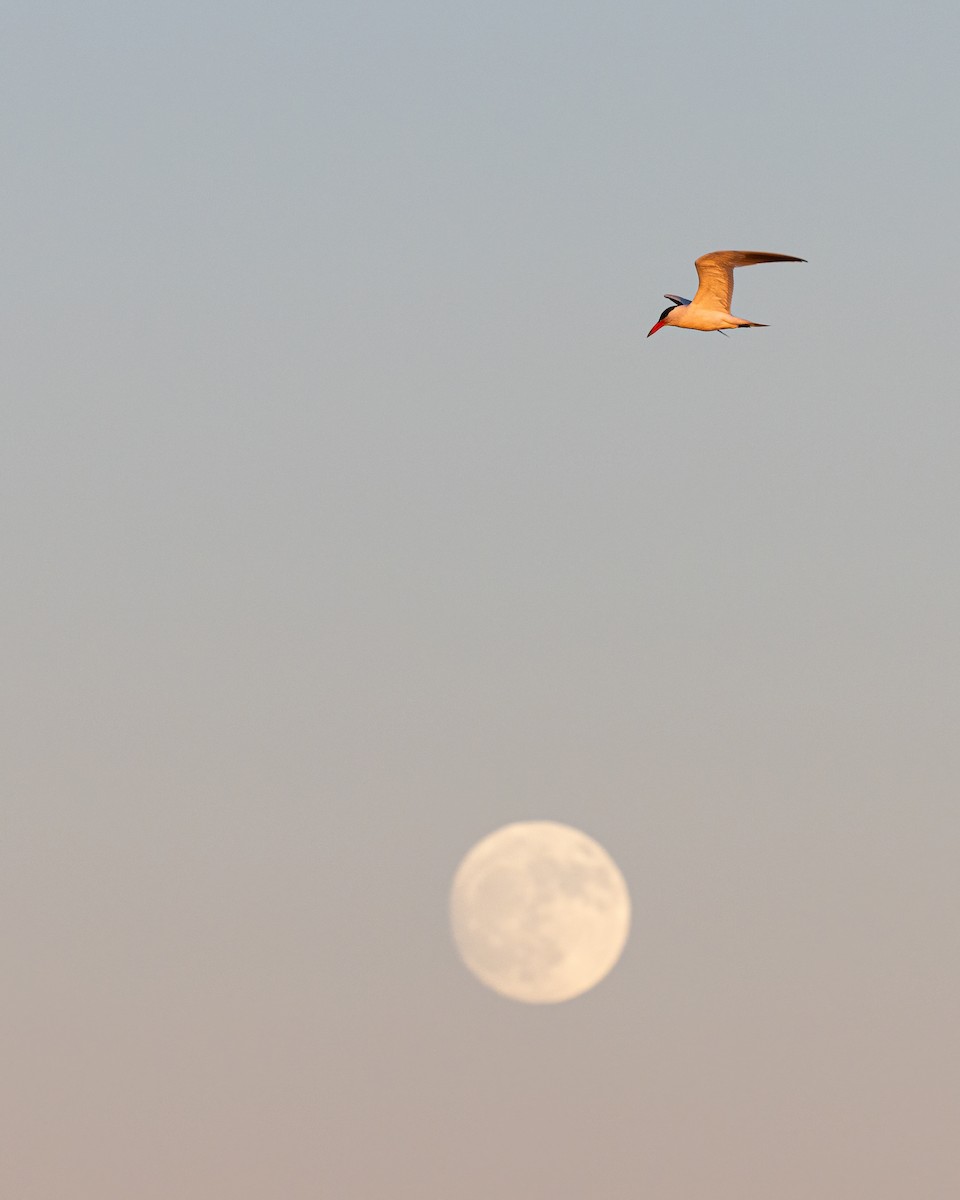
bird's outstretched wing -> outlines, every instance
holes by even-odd
[[[807,260],[781,254],[750,251],[715,251],[702,256],[695,261],[699,282],[699,286],[692,302],[694,306],[715,311],[729,312],[733,288],[733,270],[737,267],[780,261],[803,262]]]

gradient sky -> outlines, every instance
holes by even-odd
[[[953,1200],[960,1192],[960,638],[960,374],[955,326],[960,181],[957,5],[559,2],[7,2],[0,17],[3,93],[3,434],[0,445],[3,628],[0,885],[4,979],[0,1193],[21,1200],[811,1200]],[[469,846],[501,824],[530,817],[568,822],[601,841],[623,870],[634,900],[632,940],[615,972],[592,993],[555,1008],[521,1007],[481,988],[453,952],[446,913],[451,875]],[[695,256],[719,247],[778,251],[810,260],[739,271],[733,311],[771,327],[721,337],[669,330],[645,340],[669,290],[692,295]]]

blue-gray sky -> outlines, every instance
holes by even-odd
[[[960,744],[960,386],[955,335],[960,17],[954,4],[566,3],[29,3],[11,0],[0,19],[3,88],[2,487],[4,737],[0,852],[5,1014],[0,1192],[33,1200],[260,1200],[426,1200],[944,1198],[959,1194]],[[589,995],[547,1010],[514,1005],[482,989],[457,960],[447,928],[447,889],[462,854],[497,825],[527,817],[566,821],[599,840],[619,863],[634,899],[632,939],[616,971]],[[645,341],[668,290],[692,295],[695,256],[719,247],[771,250],[810,259],[738,272],[734,311],[771,326],[723,338],[668,329]]]

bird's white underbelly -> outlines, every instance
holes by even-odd
[[[681,308],[674,309],[672,315],[673,319],[672,323],[679,327],[704,331],[735,328],[744,323],[743,319],[735,317],[728,312],[700,308],[692,305],[688,305]]]

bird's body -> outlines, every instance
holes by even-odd
[[[692,303],[686,306],[678,305],[671,311],[671,319],[664,323],[680,328],[704,331],[713,331],[752,326],[757,326],[761,323],[753,322],[734,316],[730,312],[719,309],[702,307]]]
[[[749,251],[716,251],[702,256],[695,261],[700,285],[692,301],[668,293],[665,298],[675,301],[671,307],[665,310],[647,336],[666,326],[706,331],[721,331],[734,328],[756,327],[762,324],[731,315],[730,305],[733,289],[733,272],[736,267],[772,262],[803,262],[807,260],[780,254]]]

